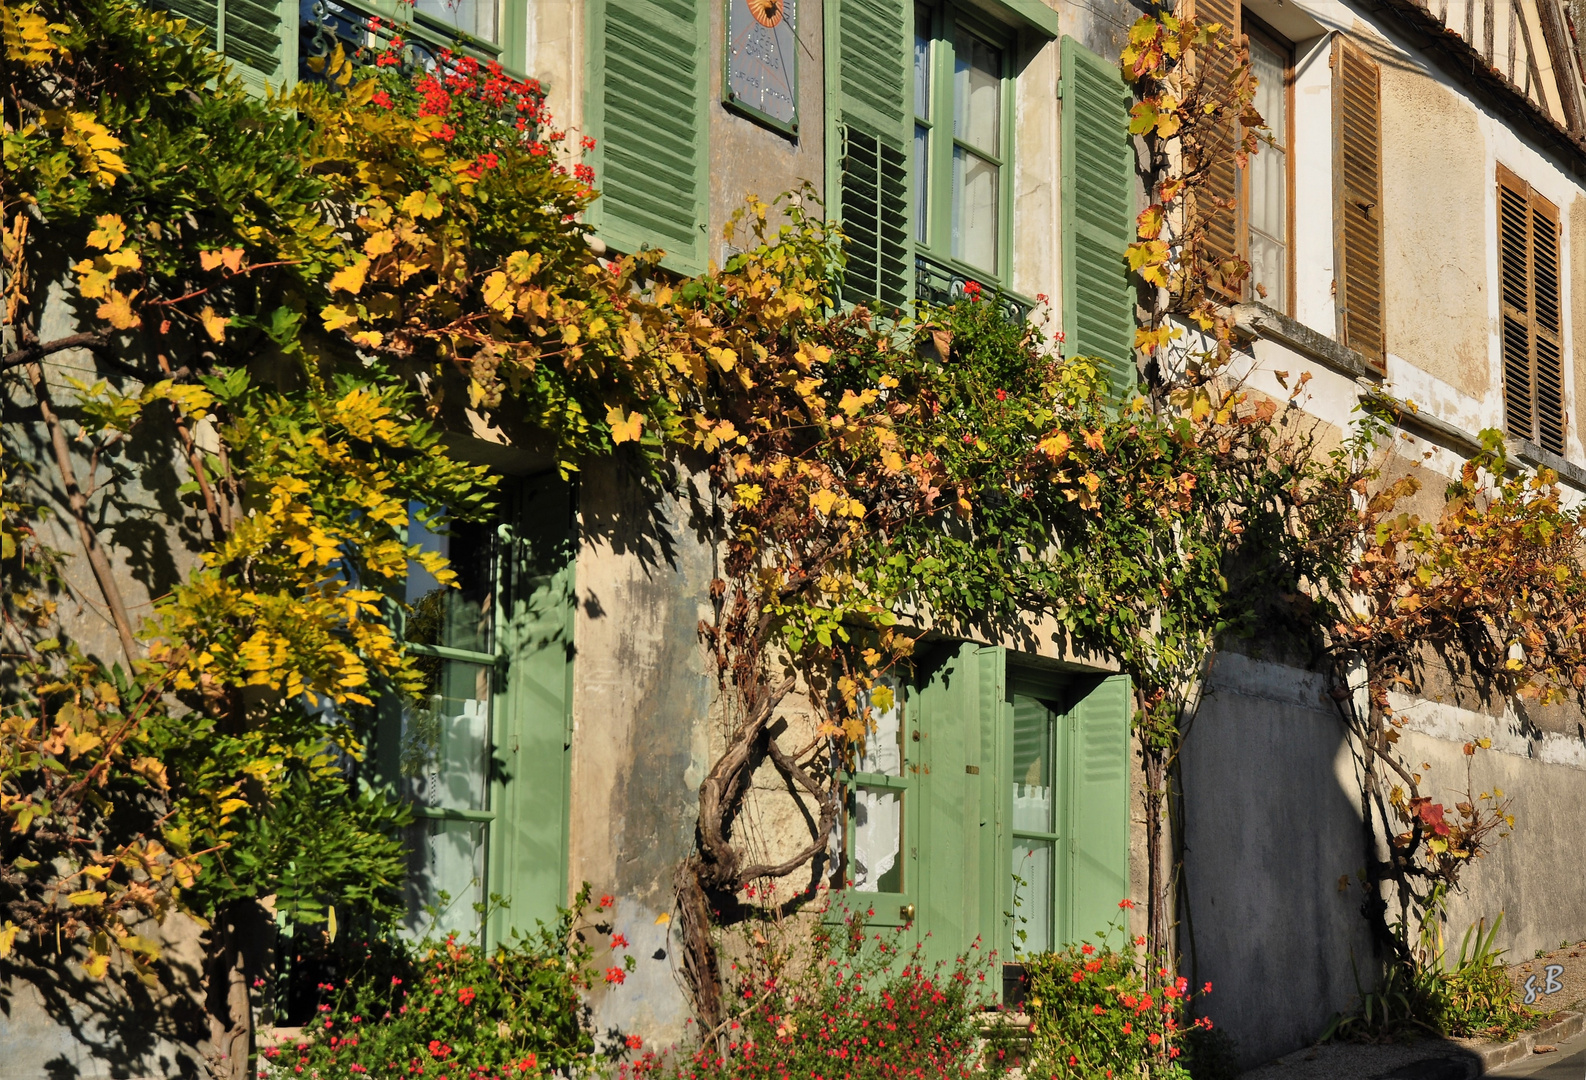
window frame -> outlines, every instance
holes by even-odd
[[[916,253],[970,280],[1001,289],[1011,285],[1017,77],[1015,69],[1019,35],[995,23],[973,8],[948,0],[922,0],[914,5],[915,18],[923,11],[929,14],[931,30],[928,65],[930,104],[923,112],[915,101],[911,49],[908,88],[910,103],[910,137],[922,117],[929,130],[926,175],[910,181],[911,224],[923,221],[924,229],[913,234]],[[953,156],[961,142],[954,133],[956,34],[960,29],[999,51],[1003,62],[999,80],[998,150],[995,157],[964,143],[966,151],[997,165],[996,267],[977,267],[953,255]]]
[[[1285,294],[1277,304],[1271,296],[1263,298],[1256,292],[1253,274],[1242,285],[1240,299],[1264,303],[1283,314],[1293,316],[1296,298],[1295,209],[1294,112],[1295,46],[1247,8],[1240,8],[1241,31],[1282,56],[1284,60],[1284,130],[1281,145],[1285,155],[1284,170],[1285,225],[1284,254]],[[1250,264],[1250,235],[1249,212],[1252,201],[1250,188],[1252,168],[1236,169],[1235,206],[1236,249],[1240,258]]]
[[[920,783],[919,748],[920,737],[918,692],[909,678],[897,678],[891,681],[899,710],[900,764],[898,775],[868,772],[843,766],[837,772],[842,788],[838,827],[842,839],[831,870],[838,879],[832,889],[842,900],[831,913],[838,914],[843,906],[852,911],[866,910],[865,923],[872,926],[903,927],[912,925],[918,912],[919,870],[918,847]],[[855,793],[860,789],[896,791],[903,800],[898,861],[902,887],[898,892],[864,891],[853,888],[847,872],[854,843],[853,814]]]

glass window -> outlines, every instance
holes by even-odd
[[[442,585],[416,562],[410,560],[403,599],[407,605],[405,635],[425,684],[416,700],[401,701],[396,736],[396,785],[417,816],[408,830],[409,872],[406,886],[409,930],[420,934],[432,929],[426,907],[440,909],[436,930],[472,934],[481,926],[475,906],[487,899],[485,862],[490,818],[491,712],[495,671],[494,642],[494,530],[486,525],[455,522],[444,536],[423,525],[420,506],[410,506],[409,543],[446,556],[457,575],[456,587]]]
[[[954,83],[953,228],[953,256],[990,274],[997,273],[1001,170],[999,165],[1003,61],[1001,52],[960,27],[955,44]]]
[[[1270,128],[1273,143],[1261,145],[1243,175],[1241,201],[1246,232],[1247,258],[1251,267],[1250,292],[1253,297],[1283,312],[1289,310],[1289,160],[1290,138],[1289,93],[1291,78],[1291,51],[1277,40],[1252,26],[1250,36],[1251,69],[1257,81],[1254,104]]]
[[[1013,876],[1015,953],[1027,956],[1052,949],[1057,827],[1054,796],[1054,730],[1057,717],[1047,705],[1035,698],[1017,693],[1013,699],[1012,837],[1011,872]]]
[[[498,20],[498,0],[414,0],[414,9],[448,29],[487,42],[497,42]]]
[[[912,907],[902,895],[912,887],[906,868],[910,838],[909,814],[915,812],[912,802],[912,777],[907,754],[908,739],[903,686],[896,678],[884,680],[894,696],[889,709],[871,708],[872,728],[855,760],[845,804],[844,849],[838,863],[838,885],[862,894],[889,894],[888,904],[876,904],[881,920],[907,922],[912,919]]]

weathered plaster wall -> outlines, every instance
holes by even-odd
[[[709,214],[710,230],[709,255],[718,265],[726,262],[724,228],[750,193],[768,201],[809,181],[818,193],[824,193],[826,180],[826,134],[823,15],[823,0],[800,0],[797,6],[798,74],[798,131],[795,137],[774,130],[728,108],[721,100],[725,77],[726,5],[718,3],[711,6],[711,74],[709,116],[710,192]],[[752,247],[752,238],[745,229],[738,234],[734,247]]]
[[[1484,156],[1470,151],[1483,143],[1475,112],[1454,93],[1384,48],[1375,57],[1382,66],[1383,223],[1388,351],[1473,398],[1482,398],[1490,388],[1489,339],[1495,328],[1488,315],[1486,259],[1482,256],[1490,245],[1486,207],[1491,180]]]
[[[1193,982],[1214,984],[1204,1007],[1216,1024],[1238,1039],[1240,1060],[1253,1065],[1315,1040],[1331,1012],[1346,1006],[1355,990],[1350,955],[1368,961],[1371,946],[1359,909],[1358,885],[1340,892],[1339,879],[1361,865],[1361,835],[1353,767],[1339,720],[1322,704],[1320,679],[1289,667],[1223,652],[1214,665],[1211,692],[1202,706],[1184,750],[1185,835],[1188,906],[1180,915],[1180,944]]]
[[[702,541],[698,525],[703,478],[683,468],[672,492],[650,493],[621,461],[591,461],[582,474],[578,497],[582,535],[577,563],[569,879],[572,889],[587,880],[598,894],[615,896],[612,925],[629,939],[639,967],[622,986],[603,988],[596,995],[597,1028],[618,1024],[664,1043],[682,1037],[687,1008],[677,977],[680,960],[670,936],[673,901],[673,871],[692,848],[697,787],[706,769],[716,684],[696,630],[700,619],[709,617],[708,586],[714,574],[711,548]]]

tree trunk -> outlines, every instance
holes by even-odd
[[[252,990],[254,981],[265,977],[271,937],[275,928],[268,914],[256,900],[232,901],[219,907],[205,939],[205,1007],[209,1023],[207,1057],[214,1080],[248,1080],[254,1037]]]
[[[1168,779],[1167,758],[1162,750],[1147,746],[1142,748],[1147,862],[1147,949],[1155,963],[1147,973],[1154,972],[1155,966],[1170,960],[1169,945],[1171,922],[1173,876],[1169,868],[1163,865],[1164,821]]]
[[[87,560],[109,611],[129,665],[141,655],[133,633],[131,621],[109,560],[89,519],[87,498],[78,481],[66,436],[52,402],[42,365],[35,360],[27,363],[26,368],[32,389],[48,431],[57,467]]]

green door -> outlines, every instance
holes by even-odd
[[[407,927],[411,934],[454,931],[490,942],[505,940],[513,927],[532,929],[537,920],[552,921],[565,898],[569,722],[572,646],[573,561],[571,488],[555,475],[517,482],[504,491],[502,523],[455,523],[443,534],[427,529],[415,514],[408,541],[447,555],[458,575],[457,588],[442,588],[416,564],[410,564],[404,634],[428,685],[419,703],[395,702],[386,710],[376,748],[383,776],[391,777],[416,817],[408,832]]]

